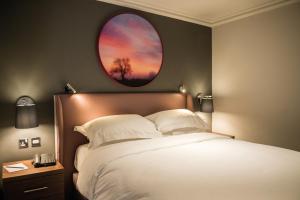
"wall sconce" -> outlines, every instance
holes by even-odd
[[[64,86],[65,92],[65,93],[74,94],[78,92],[74,89],[74,88],[70,83],[66,83],[65,88]]]
[[[213,100],[213,96],[209,95],[202,95],[202,93],[199,93],[196,97],[198,100],[200,104],[200,112],[210,113],[214,112]]]
[[[180,85],[179,86],[179,92],[184,94],[184,93],[188,92],[187,91],[184,85],[182,84]]]
[[[32,128],[39,126],[38,125],[38,123],[36,111],[36,105],[33,99],[27,96],[23,96],[19,98],[16,103],[16,109],[15,128],[21,129]]]

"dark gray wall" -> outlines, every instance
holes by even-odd
[[[66,81],[70,82],[81,92],[113,92],[128,91],[132,92],[155,91],[177,91],[179,83],[184,83],[189,91],[194,95],[199,92],[211,93],[211,29],[206,27],[152,14],[133,10],[91,0],[79,0],[69,1],[47,0],[37,1],[31,0],[21,1],[12,0],[1,5],[0,58],[0,162],[32,158],[34,153],[49,152],[54,152],[53,103],[52,94],[63,92],[63,87]],[[162,39],[164,50],[164,57],[162,69],[156,79],[146,86],[137,88],[131,88],[120,85],[107,77],[100,67],[97,51],[97,39],[101,26],[110,16],[125,11],[132,11],[142,15],[151,22],[158,31]],[[40,121],[40,126],[34,129],[20,130],[14,128],[15,100],[22,95],[28,95],[34,98],[38,105],[38,113]],[[40,136],[42,140],[42,147],[19,150],[17,146],[17,138],[29,137]]]

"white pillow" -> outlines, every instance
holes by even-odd
[[[169,110],[158,112],[147,116],[145,117],[153,122],[154,122],[158,130],[164,134],[178,134],[187,132],[183,130],[203,131],[207,131],[207,126],[205,122],[197,115],[191,111],[186,109],[175,109],[173,110]]]
[[[155,125],[150,121],[146,119],[139,115],[131,114],[126,115],[116,115],[100,117],[90,121],[81,126],[75,126],[74,131],[80,132],[88,138],[90,142],[89,145],[90,148],[95,148],[101,145],[101,144],[113,141],[122,140],[134,139],[141,138],[151,138],[161,136],[161,133],[157,131]]]

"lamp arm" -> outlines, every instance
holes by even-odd
[[[203,94],[202,93],[198,93],[196,96],[196,97],[198,100],[200,104],[201,105],[203,97]]]

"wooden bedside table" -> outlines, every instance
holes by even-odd
[[[22,163],[26,165],[28,169],[16,172],[9,172],[3,167],[2,177],[3,181],[4,199],[10,200],[19,199],[17,200],[42,199],[49,200],[53,199],[58,200],[64,200],[64,169],[62,165],[57,161],[55,166],[42,167],[38,168],[34,168],[32,164],[32,160],[24,160],[15,162],[3,163],[3,166],[9,165],[17,163]]]

